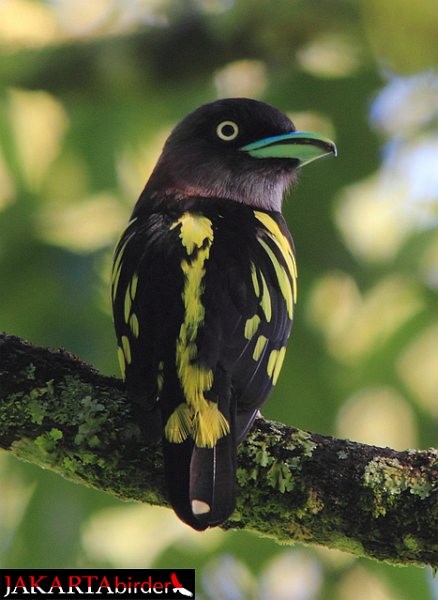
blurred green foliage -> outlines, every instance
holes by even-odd
[[[438,409],[438,239],[437,226],[438,85],[437,6],[435,0],[296,1],[232,0],[101,0],[92,3],[80,0],[3,0],[0,9],[0,328],[40,345],[63,346],[110,375],[117,373],[108,291],[111,252],[172,125],[199,104],[223,96],[256,96],[291,114],[299,129],[313,129],[336,139],[340,157],[307,167],[283,208],[296,242],[299,270],[299,302],[285,366],[265,415],[303,428],[399,448],[436,445]],[[411,568],[401,570],[324,549],[283,548],[247,533],[213,531],[200,535],[186,529],[170,511],[126,504],[0,455],[0,567],[134,566],[195,567],[202,598],[350,599],[419,600],[432,597],[425,571]]]

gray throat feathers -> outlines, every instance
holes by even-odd
[[[195,179],[191,182],[179,182],[177,186],[171,184],[159,193],[183,198],[188,197],[221,198],[233,201],[259,209],[281,212],[283,197],[288,188],[293,184],[295,178],[289,174],[278,176],[274,180],[252,174],[244,178],[237,178],[227,174],[220,180],[216,178],[208,182],[204,176],[200,181]]]

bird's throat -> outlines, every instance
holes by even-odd
[[[158,191],[146,188],[146,192],[150,192],[151,198],[157,195],[161,197],[165,196],[181,200],[188,198],[212,198],[231,201],[250,206],[257,209],[261,208],[281,212],[283,197],[288,188],[293,185],[295,178],[288,173],[273,180],[260,178],[255,175],[241,180],[235,180],[231,178],[223,178],[220,182],[210,181],[207,186],[204,182],[180,182],[176,185],[171,183]]]

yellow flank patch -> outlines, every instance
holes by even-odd
[[[264,335],[260,335],[257,340],[253,353],[253,360],[258,361],[260,358],[265,348],[266,344],[268,340],[267,339]]]
[[[117,353],[120,369],[122,376],[124,380],[126,376],[126,365],[124,353],[120,345],[117,349]]]
[[[130,365],[131,361],[131,353],[130,344],[129,340],[127,336],[123,335],[121,339],[123,352],[126,364]]]
[[[288,315],[290,319],[292,319],[293,313],[293,301],[292,290],[289,278],[284,268],[280,263],[272,250],[266,242],[261,238],[257,239],[268,255],[274,268],[279,286],[286,305]]]
[[[245,326],[244,334],[245,338],[249,340],[253,337],[257,330],[260,323],[260,318],[256,313],[254,316],[248,319],[247,320]]]
[[[272,317],[272,311],[271,298],[269,293],[269,289],[265,278],[262,272],[260,272],[261,277],[262,281],[262,295],[260,301],[260,305],[265,315],[266,321],[269,323]]]
[[[285,261],[292,282],[293,290],[293,297],[295,303],[297,299],[297,270],[295,258],[292,248],[289,241],[286,236],[282,233],[280,228],[276,221],[268,214],[260,211],[254,211],[255,216],[265,227],[268,231],[272,240],[275,242],[281,253]]]
[[[269,357],[268,361],[267,370],[269,377],[271,377],[274,385],[276,384],[279,374],[281,370],[285,355],[286,349],[285,345],[278,350],[272,350]]]
[[[139,334],[139,322],[136,314],[134,313],[133,312],[129,320],[129,322],[130,328],[134,336],[134,337],[138,338]]]

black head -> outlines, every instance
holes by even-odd
[[[298,167],[322,155],[335,152],[334,144],[315,134],[297,133],[293,123],[287,116],[268,104],[251,99],[234,98],[220,100],[200,107],[183,119],[175,128],[166,142],[161,156],[146,188],[151,193],[178,193],[183,195],[226,198],[258,207],[273,210],[280,210],[283,193],[295,180]]]

